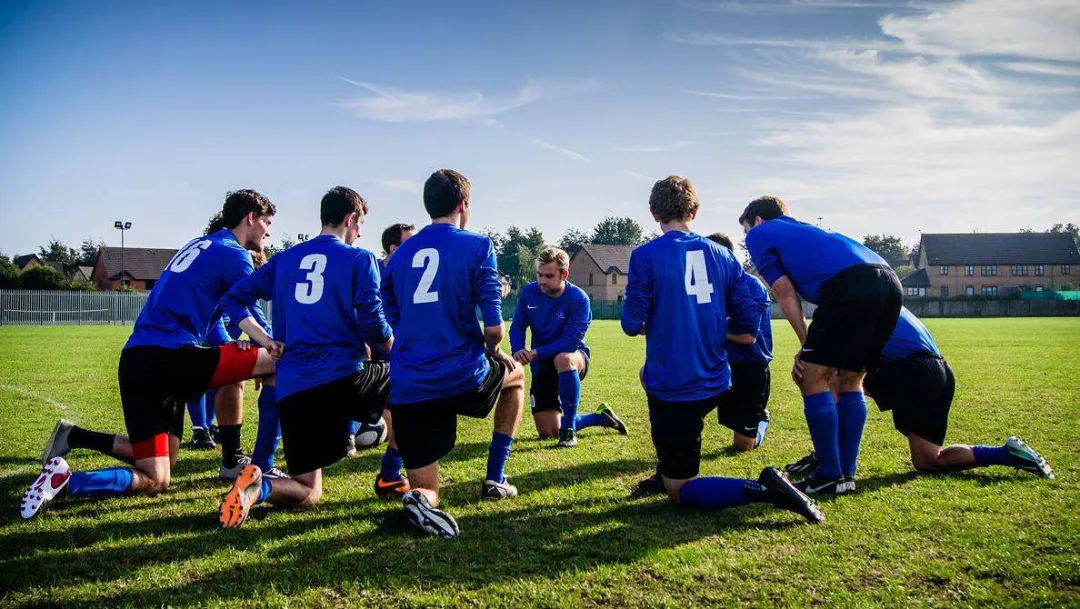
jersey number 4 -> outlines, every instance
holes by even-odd
[[[704,304],[711,303],[712,298],[713,286],[709,283],[705,258],[705,252],[701,250],[695,251],[686,251],[685,285],[687,294],[696,298],[698,304]]]
[[[413,304],[421,304],[438,302],[439,298],[438,292],[431,289],[439,266],[440,259],[438,250],[431,248],[425,248],[420,250],[413,256],[411,267],[424,269],[419,282],[413,296]]]
[[[299,269],[308,271],[307,276],[296,284],[294,295],[297,302],[303,304],[314,304],[320,300],[324,291],[324,279],[323,274],[326,268],[327,260],[325,254],[309,254],[302,259],[299,265]]]

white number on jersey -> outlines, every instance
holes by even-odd
[[[433,248],[425,248],[418,251],[414,256],[412,263],[412,268],[425,268],[413,296],[413,304],[436,303],[439,299],[438,291],[430,291],[439,266],[439,252]]]
[[[320,300],[324,291],[324,279],[323,274],[328,260],[324,254],[309,254],[302,259],[299,266],[300,269],[309,271],[305,279],[298,282],[295,288],[295,298],[298,303],[305,304],[314,304]]]
[[[688,296],[696,297],[698,304],[704,304],[711,303],[712,298],[713,286],[709,283],[705,258],[705,252],[701,250],[687,251],[686,256],[685,285]]]
[[[200,240],[190,245],[178,254],[173,260],[169,268],[172,273],[181,273],[187,270],[201,253],[209,248],[212,243],[210,240]]]

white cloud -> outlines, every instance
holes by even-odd
[[[740,1],[706,2],[689,2],[682,4],[687,8],[704,11],[732,13],[750,15],[771,15],[781,13],[793,13],[815,11],[828,11],[862,9],[903,8],[905,4],[896,4],[877,1],[806,0],[791,0],[783,2],[770,2],[762,0],[752,2]]]
[[[580,153],[556,145],[537,138],[528,138],[531,143],[546,149],[554,151],[572,160],[580,162],[591,162],[591,159]]]
[[[390,122],[416,122],[450,120],[485,119],[544,99],[585,92],[594,89],[597,85],[596,81],[588,80],[560,82],[544,82],[530,79],[522,88],[512,94],[488,96],[476,91],[440,92],[409,91],[383,85],[357,81],[342,77],[337,77],[343,81],[365,90],[368,94],[341,102],[340,105],[356,113],[360,118]],[[487,122],[492,126],[497,126],[498,122]]]
[[[1072,67],[1048,63],[1030,62],[1004,62],[999,65],[1003,68],[1014,72],[1044,76],[1053,76],[1073,78],[1080,78],[1080,67]]]
[[[739,101],[783,101],[803,99],[808,99],[808,96],[775,95],[757,94],[726,93],[695,90],[684,90],[685,93],[702,97],[723,99]]]
[[[615,150],[632,153],[650,153],[671,152],[683,149],[695,143],[687,140],[680,140],[669,144],[661,145],[634,145],[615,148]]]
[[[421,194],[423,191],[423,184],[414,181],[399,179],[375,179],[374,182],[386,188],[403,191],[415,194]]]

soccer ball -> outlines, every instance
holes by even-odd
[[[355,444],[357,449],[371,448],[380,444],[386,440],[388,434],[388,430],[384,420],[379,420],[376,424],[362,423],[355,436]]]

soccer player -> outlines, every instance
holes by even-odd
[[[752,201],[739,218],[754,266],[773,290],[782,311],[798,337],[801,347],[796,355],[791,375],[801,389],[809,432],[821,465],[801,485],[808,494],[827,493],[842,494],[854,491],[857,459],[867,414],[862,382],[866,370],[874,367],[899,317],[903,291],[894,272],[881,257],[853,239],[798,221],[788,215],[786,204],[778,198],[767,196]],[[808,329],[799,297],[818,305]],[[837,375],[838,398],[834,399],[829,383]]]
[[[254,190],[240,190],[227,194],[221,215],[226,228],[190,241],[171,260],[152,291],[121,354],[118,375],[127,436],[94,432],[61,420],[54,429],[45,449],[43,471],[22,497],[21,516],[29,519],[39,514],[62,493],[95,497],[135,493],[155,495],[167,489],[183,432],[185,402],[216,388],[272,373],[281,346],[270,342],[268,350],[252,348],[244,343],[232,343],[214,349],[201,347],[216,320],[215,307],[225,291],[254,270],[248,250],[261,251],[276,209],[269,199]],[[72,472],[64,457],[72,448],[85,448],[111,455],[135,466],[84,472]]]
[[[722,477],[699,477],[701,438],[705,417],[722,403],[730,385],[730,371],[723,343],[728,334],[745,334],[760,323],[743,279],[744,271],[729,250],[690,231],[700,205],[691,181],[672,175],[654,184],[649,201],[650,211],[664,234],[635,249],[631,255],[626,298],[621,323],[626,335],[646,335],[646,360],[641,374],[648,400],[652,439],[658,455],[663,483],[673,504],[708,509],[720,509],[752,503],[768,503],[797,513],[813,523],[824,519],[814,502],[795,487],[777,468],[765,467],[757,481]]]
[[[602,426],[617,430],[622,436],[627,434],[626,426],[610,407],[602,405],[595,414],[578,415],[582,382],[587,374],[590,364],[590,352],[584,338],[592,319],[589,299],[585,292],[568,281],[570,259],[566,252],[557,248],[549,248],[540,253],[536,261],[538,280],[522,287],[510,331],[511,349],[514,359],[523,365],[530,365],[532,370],[531,397],[533,418],[541,439],[558,438],[557,447],[563,448],[577,446],[576,432],[591,426]],[[531,349],[524,348],[527,328],[532,330]]]
[[[469,180],[456,171],[442,169],[432,174],[425,183],[423,201],[432,223],[402,244],[391,258],[383,282],[383,299],[396,337],[391,356],[390,408],[393,414],[394,432],[413,489],[403,496],[403,506],[411,523],[430,535],[456,537],[460,528],[451,516],[438,508],[439,460],[451,451],[456,441],[458,415],[485,419],[494,408],[494,425],[481,497],[491,501],[517,496],[517,489],[506,480],[505,470],[523,407],[523,370],[500,346],[504,333],[501,311],[500,285],[493,245],[489,238],[464,230],[471,216]],[[477,306],[482,314],[483,332],[477,322]]]
[[[272,340],[253,317],[244,318],[244,312],[258,299],[273,300],[278,339],[285,344],[277,370],[277,393],[286,462],[290,478],[268,479],[254,462],[245,467],[220,505],[220,523],[223,528],[237,527],[247,520],[252,506],[264,501],[287,506],[311,506],[322,497],[322,469],[344,458],[349,419],[378,420],[388,398],[388,365],[365,361],[365,340],[389,348],[394,338],[384,315],[379,292],[379,272],[374,254],[352,245],[359,235],[369,206],[354,190],[339,186],[328,191],[321,200],[322,234],[275,255],[266,265],[230,289],[220,304],[230,318],[240,318],[239,326],[260,345],[272,344]],[[407,481],[400,480],[399,490],[407,490]]]
[[[869,371],[864,382],[867,395],[873,398],[881,411],[891,410],[895,429],[908,439],[913,466],[920,472],[956,471],[995,465],[1014,467],[1053,480],[1054,474],[1047,461],[1017,436],[1009,437],[1003,446],[967,445],[943,446],[955,388],[955,377],[927,328],[913,313],[903,307],[897,326],[885,346],[879,364]],[[813,467],[817,459],[812,455],[786,467],[790,473],[806,472]]]

